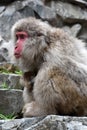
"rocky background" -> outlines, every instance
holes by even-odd
[[[20,74],[16,73],[14,73],[16,69],[9,64],[10,60],[9,58],[8,51],[11,51],[11,47],[8,42],[10,38],[10,30],[13,24],[18,20],[22,18],[31,16],[34,17],[42,19],[45,22],[47,22],[53,26],[62,28],[63,29],[69,33],[69,34],[79,38],[80,39],[81,39],[87,43],[87,0],[18,0],[20,1],[14,0],[0,0],[0,117],[1,119],[5,118],[8,119],[7,116],[3,117],[1,116],[15,114],[13,115],[17,117],[15,118],[21,118],[20,113],[22,109],[23,104],[22,95],[22,88],[19,83],[19,80]],[[9,121],[7,120],[0,120],[0,130],[52,130],[87,130],[87,117],[63,117],[52,115],[54,116],[50,115],[52,116],[34,118],[30,118],[24,119],[25,118],[19,119],[14,119]],[[12,72],[10,73],[6,73],[8,69]]]

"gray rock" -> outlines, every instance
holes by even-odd
[[[82,7],[87,7],[87,0],[60,0],[63,2],[67,2],[65,3],[69,2],[67,3],[72,3],[76,5],[78,5]],[[52,3],[50,2],[53,1],[52,2],[57,0],[50,0],[49,2],[49,0],[45,0],[45,4]]]
[[[19,76],[16,74],[0,74],[0,88],[4,88],[13,89],[22,89],[21,84],[20,86],[20,82],[19,79],[20,81],[20,76]]]
[[[82,26],[83,27],[80,32],[78,37],[81,39],[83,39],[83,42],[84,40],[87,44],[87,28],[86,30],[87,26],[87,23]]]
[[[6,123],[6,120],[0,120],[0,130],[2,130],[2,125],[1,127],[2,124]]]
[[[28,3],[28,2],[25,4],[21,3],[23,2],[18,1],[16,2],[15,2],[10,5],[8,5],[6,9],[1,13],[0,18],[0,32],[2,36],[5,40],[8,40],[10,37],[10,30],[13,24],[18,20],[25,17],[34,16],[34,11],[32,9],[28,8],[27,9]]]
[[[87,42],[87,31],[86,33],[82,33],[84,34],[78,36],[79,39],[82,39],[86,44]],[[87,43],[86,46],[87,48]]]
[[[8,61],[8,50],[5,48],[0,48],[0,62],[4,62]]]
[[[10,37],[10,31],[8,31],[12,26],[15,22],[16,21],[22,18],[31,16],[35,17],[35,16],[44,20],[46,20],[50,22],[53,26],[56,26],[61,27],[66,25],[62,22],[66,22],[70,24],[71,23],[75,23],[79,24],[80,23],[85,23],[83,22],[87,21],[87,10],[86,8],[82,8],[76,5],[69,4],[69,3],[53,1],[51,3],[51,7],[49,7],[43,4],[43,1],[39,0],[26,0],[24,1],[18,1],[14,2],[10,5],[6,6],[8,7],[4,6],[4,7],[2,6],[0,18],[0,32],[4,39],[8,40]],[[75,35],[77,35],[76,33]]]
[[[80,24],[76,24],[74,25],[70,28],[71,27],[66,26],[62,28],[65,32],[67,32],[74,37],[76,37],[80,31],[81,29],[81,25]]]
[[[3,123],[2,128],[4,130],[14,130],[15,129],[16,130],[18,127],[20,130],[24,130],[28,128],[28,127],[38,123],[38,121],[39,123],[41,119],[42,121],[43,117],[38,117],[36,118],[27,118],[17,119],[10,121],[9,121],[5,123]]]
[[[4,62],[8,60],[7,56],[8,58],[8,51],[5,46],[5,48],[3,47],[2,47],[4,42],[5,42],[3,38],[0,36],[0,62]]]
[[[9,86],[11,87],[9,88],[22,89],[20,83],[19,82],[20,78],[21,77],[16,74],[10,74],[8,78],[9,82],[10,82]]]
[[[0,52],[0,62],[4,62],[7,61],[3,54]]]
[[[81,6],[87,6],[87,0],[66,0],[69,2],[77,4]]]
[[[1,45],[4,40],[0,34],[0,47]]]
[[[78,35],[82,27],[80,24],[76,24],[72,26],[71,30],[72,34],[70,35],[73,35],[75,37]]]
[[[0,9],[0,13],[1,13],[5,10],[5,6],[1,6]]]
[[[27,5],[29,6],[27,7],[33,10],[35,15],[33,15],[44,20],[47,20],[51,22],[49,23],[56,24],[57,23],[56,19],[56,15],[55,11],[54,11],[50,8],[48,6],[44,6],[43,1],[44,0],[32,0],[26,1],[27,0],[23,1],[23,5]],[[28,4],[26,4],[26,3],[27,3]]]
[[[27,17],[31,16],[34,17],[35,16],[34,11],[33,9],[28,7],[29,6],[25,6],[24,8],[19,10],[20,14],[24,17],[26,16]],[[27,14],[27,12],[28,12],[28,13]]]
[[[0,126],[5,123],[6,123],[6,120],[0,120]]]
[[[16,129],[23,130],[87,130],[87,118],[85,117],[78,117],[80,118],[74,117],[67,117],[54,115],[50,115],[46,117],[33,118],[29,118],[17,119],[11,121],[5,122],[7,123],[2,123],[1,126],[2,130],[18,130]]]
[[[13,45],[8,42],[7,42],[3,39],[1,39],[0,42],[0,53],[3,58],[4,59],[6,60],[0,60],[0,62],[7,61],[8,63],[11,59],[10,55],[8,54],[12,54],[11,53],[13,50],[13,46],[12,48]]]
[[[83,21],[87,20],[87,9],[83,9],[78,6],[69,4],[70,3],[58,2],[53,2],[52,7],[51,5],[52,9],[54,9],[56,11],[57,15],[61,17],[64,21],[70,23],[77,22],[79,19],[79,21]]]
[[[6,4],[4,5],[9,4],[13,2],[17,0],[0,0],[0,5],[2,5]]]
[[[50,20],[55,18],[56,16],[56,14],[52,9],[41,4],[39,4],[33,1],[30,1],[29,3],[29,7],[30,7],[37,13],[39,17],[45,20]]]
[[[22,91],[23,90],[19,90],[9,89],[11,90],[5,89],[0,89],[0,113],[7,115],[14,114],[15,115],[21,112],[23,106]]]
[[[10,31],[8,31],[15,22],[16,21],[22,18],[31,16],[34,17],[35,15],[44,20],[49,20],[49,21],[54,19],[55,21],[56,15],[55,11],[54,11],[50,8],[46,6],[45,6],[42,4],[44,3],[39,0],[32,0],[28,1],[26,0],[22,2],[20,1],[15,2],[10,5],[7,6],[3,11],[0,16],[0,32],[4,39],[7,40],[10,38]]]

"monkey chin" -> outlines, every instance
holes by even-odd
[[[21,58],[23,57],[18,56],[16,59],[15,55],[13,59],[11,59],[11,63],[15,65],[16,67],[17,65],[19,69],[24,73],[25,73],[30,71],[28,63],[26,65],[23,59]]]

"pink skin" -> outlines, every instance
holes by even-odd
[[[21,56],[23,45],[25,41],[28,37],[28,36],[27,32],[21,31],[22,32],[17,32],[16,34],[17,40],[16,45],[14,51],[14,55],[17,59],[21,57]]]

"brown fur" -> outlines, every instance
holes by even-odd
[[[87,53],[85,49],[85,44],[79,40],[75,38],[73,38],[64,32],[60,29],[54,28],[44,22],[41,21],[34,18],[28,18],[20,20],[14,25],[12,29],[12,37],[14,44],[16,43],[16,39],[15,35],[16,31],[25,31],[28,33],[29,37],[25,42],[23,49],[22,55],[20,59],[15,59],[17,65],[21,68],[24,73],[24,78],[25,84],[23,96],[24,98],[25,105],[23,109],[24,116],[36,116],[52,114],[68,115],[81,116],[87,115]],[[31,81],[33,81],[33,86],[28,86],[31,85]],[[28,73],[32,72],[32,74]],[[26,74],[27,72],[27,76],[26,78]],[[31,90],[29,89],[32,88]]]

